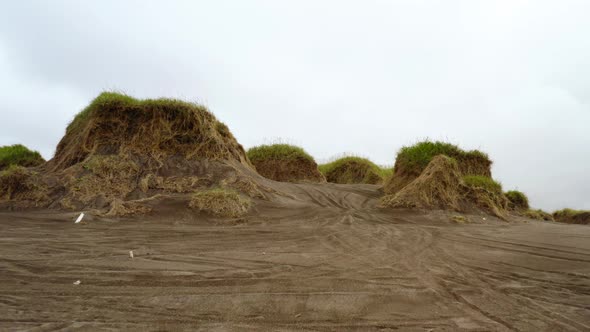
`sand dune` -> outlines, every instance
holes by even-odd
[[[44,212],[0,212],[0,330],[52,331],[57,330],[188,330],[219,331],[235,330],[332,331],[348,330],[369,331],[590,331],[590,229],[586,226],[515,220],[509,223],[486,216],[467,215],[470,223],[460,225],[449,220],[452,213],[377,209],[378,187],[371,185],[291,184],[273,182],[274,189],[284,194],[273,201],[260,201],[246,218],[227,220],[212,219],[184,209],[168,214],[163,207],[160,214],[130,219],[107,219],[88,215],[81,224],[74,224],[77,213]]]

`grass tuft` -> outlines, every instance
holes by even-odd
[[[236,191],[217,188],[196,193],[192,197],[188,207],[190,207],[209,214],[220,217],[240,217],[247,213],[251,206],[251,202],[249,199],[241,197]]]
[[[468,175],[463,177],[463,180],[466,185],[473,188],[482,188],[487,190],[493,193],[502,194],[502,185],[498,182],[489,177],[476,175]]]
[[[17,165],[25,167],[31,167],[41,165],[46,161],[42,157],[39,152],[35,151],[29,149],[23,145],[19,144],[13,145],[0,147],[0,170],[8,167],[12,165]]]

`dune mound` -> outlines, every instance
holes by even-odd
[[[461,179],[457,162],[451,158],[443,155],[439,155],[434,157],[424,170],[422,174],[395,194],[391,194],[386,196],[381,199],[381,206],[386,207],[421,208],[430,209],[449,209],[460,210],[461,191]]]
[[[461,175],[478,175],[491,177],[491,168],[492,162],[486,154],[477,150],[469,151],[465,151],[450,143],[440,142],[423,141],[411,146],[404,147],[398,152],[394,167],[394,174],[385,181],[383,191],[388,194],[393,194],[400,190],[419,176],[434,157],[441,154],[453,158],[457,163],[458,170]]]
[[[559,210],[554,212],[553,215],[554,220],[558,222],[574,224],[590,224],[590,211],[586,211],[576,210],[566,208],[566,209]]]
[[[501,186],[490,178],[479,176],[462,176],[457,160],[445,155],[436,155],[429,163],[420,175],[394,194],[388,194],[381,198],[380,207],[406,208],[435,209],[462,211],[482,210],[495,215],[501,218],[505,218],[508,201],[502,193]]]
[[[383,180],[381,168],[369,160],[364,158],[350,156],[348,157],[343,157],[326,164],[320,165],[319,170],[325,177],[328,182],[344,184],[377,184],[382,183]]]
[[[50,167],[55,170],[65,169],[94,155],[114,155],[137,156],[142,162],[161,161],[170,156],[181,156],[188,159],[195,157],[216,160],[235,160],[245,164],[249,164],[243,148],[235,139],[225,124],[219,121],[204,107],[200,105],[172,99],[154,99],[140,100],[118,93],[105,92],[98,96],[92,103],[76,116],[66,129],[66,134],[58,144],[54,158],[50,162]]]
[[[35,200],[35,206],[68,209],[96,209],[110,215],[124,215],[149,212],[152,207],[149,203],[159,197],[173,195],[188,200],[191,194],[215,187],[233,189],[251,197],[266,198],[265,189],[254,180],[258,178],[244,150],[231,133],[226,125],[220,122],[204,106],[171,99],[138,100],[125,95],[114,93],[102,93],[67,126],[65,137],[58,144],[54,158],[46,163],[37,173],[24,168],[1,176],[0,181],[12,183],[1,194],[4,200]]]
[[[325,179],[318,169],[318,165],[313,158],[301,148],[296,146],[285,144],[274,144],[270,145],[263,145],[252,148],[248,150],[247,155],[259,174],[269,179],[284,182],[325,182]]]
[[[5,169],[12,165],[27,167],[32,167],[39,166],[45,163],[45,161],[42,157],[39,152],[35,151],[29,149],[23,145],[19,144],[13,145],[0,147],[0,170]]]

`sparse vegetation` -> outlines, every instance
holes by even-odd
[[[512,191],[508,191],[504,194],[508,200],[509,200],[511,209],[516,210],[528,210],[529,208],[529,203],[528,198],[523,192],[515,190],[510,190]]]
[[[550,221],[554,221],[554,219],[552,215],[540,209],[529,209],[523,213],[524,216],[533,219]]]
[[[247,213],[251,206],[251,202],[249,199],[241,197],[237,192],[231,190],[218,188],[199,192],[194,194],[189,204],[190,207],[209,214],[220,217],[240,217]]]
[[[314,159],[306,152],[302,148],[288,144],[272,144],[270,145],[263,145],[251,148],[246,152],[249,159],[255,167],[259,174],[265,177],[276,181],[289,182],[309,181],[312,182],[322,182],[326,180],[320,172]]]
[[[555,221],[559,222],[575,224],[590,224],[590,211],[586,210],[577,210],[566,208],[561,210],[555,211],[552,215]]]
[[[41,165],[46,161],[42,157],[39,152],[35,151],[29,149],[23,145],[19,144],[13,145],[0,147],[0,170],[8,167],[12,165],[17,165],[25,167],[31,167]]]
[[[321,165],[318,167],[320,171],[326,178],[328,182],[347,184],[361,183],[370,184],[374,184],[381,183],[387,170],[383,169],[372,162],[368,159],[354,156],[346,156],[325,164]]]
[[[455,215],[451,217],[451,221],[461,224],[466,223],[468,222],[467,218],[463,217],[465,216],[457,215]]]
[[[482,188],[494,193],[502,194],[502,185],[498,182],[489,177],[484,176],[472,175],[468,175],[463,177],[463,181],[468,187],[475,188]]]

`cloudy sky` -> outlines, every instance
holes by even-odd
[[[398,148],[424,138],[449,140],[467,149],[478,148],[488,152],[494,161],[493,174],[508,189],[516,188],[527,192],[534,206],[551,210],[567,206],[590,209],[590,1],[341,1],[52,1],[14,1],[3,3],[0,16],[0,145],[23,143],[50,158],[70,119],[102,90],[119,90],[138,97],[176,97],[205,104],[226,123],[245,148],[279,138],[301,145],[320,161],[345,152],[367,156],[380,164],[393,164]]]

